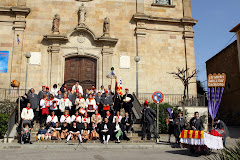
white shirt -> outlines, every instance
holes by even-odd
[[[58,89],[56,88],[52,88],[50,92],[52,94],[54,95],[52,96],[57,96],[58,94]]]
[[[50,110],[58,110],[57,104],[58,106],[60,101],[60,100],[56,98],[52,98],[54,99],[50,100]],[[56,101],[56,103],[52,103],[55,101]]]
[[[94,111],[98,109],[98,105],[97,107],[96,102],[94,98],[90,101],[92,102],[90,102],[89,97],[86,101],[86,108],[88,112],[96,112]],[[88,110],[88,105],[93,105],[93,109],[95,110]]]
[[[71,110],[72,102],[67,98],[62,98],[59,103],[59,110],[60,108],[61,112],[64,112],[65,111],[65,107],[69,107]]]
[[[89,124],[90,122],[90,117],[86,118],[82,117],[82,123],[86,123],[85,122]]]
[[[46,123],[53,122],[55,123],[58,122],[58,118],[55,114],[53,118],[52,115],[49,115],[47,118]]]
[[[81,85],[78,85],[78,89],[79,93],[81,93],[83,96],[83,90]],[[75,84],[72,88],[72,91],[76,91],[76,89]]]
[[[81,118],[82,120],[81,116],[77,115],[79,116],[77,117],[74,115],[72,115],[71,120],[71,122],[76,121],[78,121],[78,123],[81,123]]]
[[[116,124],[115,130],[118,131],[121,129],[119,124],[120,123]]]
[[[50,101],[43,99],[41,99],[40,102],[40,109],[50,107]]]
[[[121,123],[122,117],[122,116],[117,117],[119,116],[114,116],[113,119],[113,123],[115,123],[115,118],[118,118],[119,121],[117,122]]]
[[[66,122],[69,124],[71,123],[71,118],[68,114],[68,116],[62,115],[60,119],[60,121],[61,123]]]
[[[22,109],[21,118],[27,120],[31,120],[29,119],[33,120],[34,116],[34,113],[32,108],[26,109],[28,108],[24,108]]]

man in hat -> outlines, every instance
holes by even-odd
[[[146,134],[147,134],[147,140],[150,140],[151,139],[150,126],[154,124],[154,120],[156,119],[156,115],[155,111],[148,106],[148,102],[149,101],[145,100],[144,105],[144,109],[142,111],[142,130],[143,132],[141,140],[143,140],[144,139]]]
[[[123,107],[126,113],[127,111],[129,114],[130,117],[131,115],[131,113],[133,105],[132,102],[134,101],[134,97],[130,94],[129,95],[129,90],[127,87],[125,90],[125,94],[123,96]]]
[[[49,99],[50,101],[49,96],[51,93],[50,94],[50,89],[47,85],[46,87],[46,93],[45,93],[48,97],[48,101]]]
[[[43,100],[43,95],[46,94],[46,86],[42,86],[42,89],[43,90],[39,91],[38,96],[39,102],[42,98]]]

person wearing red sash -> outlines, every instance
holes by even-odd
[[[76,111],[74,116],[73,114],[71,117],[71,122],[75,122],[74,121],[76,122],[78,127],[81,128],[82,128],[82,123],[81,125],[82,119],[83,118],[79,115],[79,111]]]
[[[102,118],[100,114],[99,115],[98,110],[95,110],[95,114],[93,114],[91,118],[91,122],[96,124],[97,125],[101,123],[102,122]]]
[[[90,121],[90,117],[88,117],[88,113],[86,112],[85,112],[83,117],[82,118],[82,123],[88,123],[89,125]]]
[[[70,111],[66,110],[64,111],[64,115],[62,115],[60,119],[60,123],[62,123],[66,122],[68,124],[72,123],[71,122],[71,117],[69,116],[69,112]]]
[[[81,108],[86,109],[86,104],[85,100],[82,95],[82,93],[79,93],[78,99],[77,97],[75,101],[76,106],[76,110],[79,110]]]
[[[97,107],[96,102],[94,98],[93,97],[92,93],[90,93],[89,96],[86,101],[86,109],[90,116],[91,118],[91,116],[95,111],[95,110],[99,109],[97,108],[98,106]]]
[[[32,121],[34,117],[34,113],[32,108],[31,107],[30,101],[28,104],[27,102],[27,107],[22,109],[21,115],[23,127],[25,125],[23,124],[28,124],[29,128],[32,128]]]
[[[40,108],[39,112],[40,116],[40,124],[44,124],[43,123],[45,124],[47,117],[47,116],[49,113],[48,109],[50,106],[51,105],[47,102],[50,102],[46,99],[48,99],[48,97],[45,93],[43,96],[43,99],[40,100]]]
[[[111,123],[113,122],[113,117],[110,112],[111,111],[106,111],[106,113],[104,119],[107,118],[110,124]]]
[[[49,107],[50,112],[53,111],[55,111],[55,113],[58,117],[58,114],[60,116],[58,112],[58,108],[59,102],[60,100],[54,97],[53,94],[50,94],[49,97],[50,105],[50,109]]]
[[[48,116],[46,122],[47,126],[46,129],[48,129],[51,124],[53,128],[54,127],[55,127],[56,122],[58,122],[58,118],[55,114],[55,113],[54,109],[52,112],[51,110],[51,115]]]
[[[62,113],[66,110],[70,111],[71,109],[72,103],[67,97],[67,93],[64,93],[64,97],[60,100],[59,105],[59,109]]]
[[[115,123],[115,119],[117,118],[119,123],[121,123],[122,117],[120,114],[120,111],[117,111],[116,114],[117,115],[113,117],[113,123]]]

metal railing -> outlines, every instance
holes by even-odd
[[[168,103],[173,106],[183,106],[184,102],[183,99],[183,95],[181,94],[164,94],[164,99],[162,103]],[[189,95],[186,101],[186,105],[189,106],[205,106],[205,95]],[[141,104],[143,104],[145,100],[147,100],[151,103],[153,102],[152,98],[152,94],[154,93],[138,93],[138,99]]]
[[[17,99],[19,95],[19,90],[17,89],[8,89],[0,88],[0,101],[7,100],[9,100],[11,102],[16,102]],[[20,89],[20,94],[21,96],[25,94],[25,89]]]

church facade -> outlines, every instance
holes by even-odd
[[[115,79],[106,78],[112,67],[119,81],[121,77],[123,88],[129,88],[131,92],[135,92],[138,88],[138,93],[151,93],[158,90],[166,94],[183,94],[183,86],[181,81],[173,77],[169,72],[177,71],[176,67],[183,68],[190,68],[190,72],[195,69],[194,36],[193,26],[198,22],[192,18],[191,9],[191,0],[46,0],[42,1],[36,0],[2,0],[0,4],[0,51],[6,51],[8,58],[7,68],[0,73],[0,88],[8,88],[12,80],[20,80],[21,84],[21,88],[25,88],[26,72],[28,72],[27,88],[34,87],[38,92],[43,84],[50,87],[56,83],[60,87],[65,82],[70,85],[78,81],[84,88],[90,88],[93,83],[99,89],[102,84],[106,87],[110,84],[114,85]],[[197,94],[195,82],[189,85],[189,94]],[[26,53],[31,53],[29,60],[25,57]],[[197,81],[193,77],[192,82]]]

